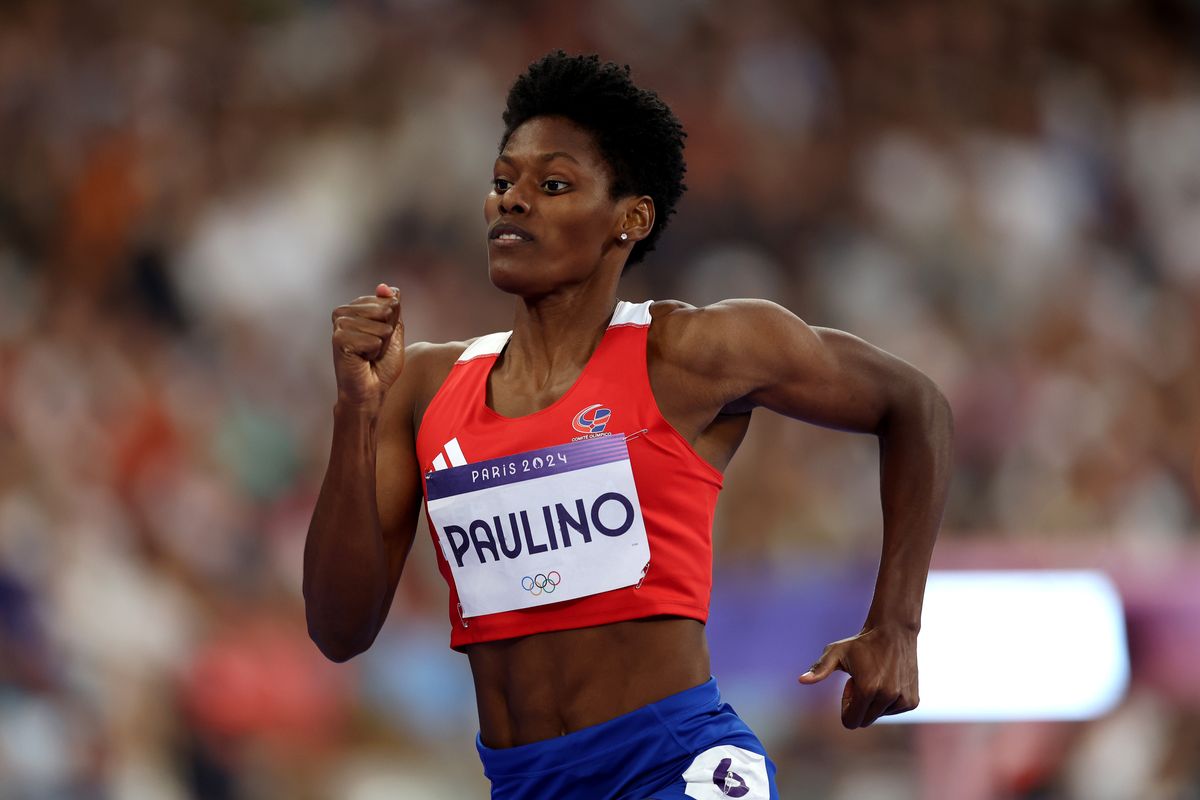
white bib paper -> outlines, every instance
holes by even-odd
[[[427,510],[457,588],[463,618],[560,602],[638,584],[651,557],[624,436],[616,434],[431,472],[426,477]]]

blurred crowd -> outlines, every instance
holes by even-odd
[[[510,327],[513,302],[488,284],[482,214],[507,86],[531,59],[557,47],[631,64],[635,81],[659,91],[687,128],[688,192],[656,252],[623,279],[624,299],[673,297],[700,305],[733,295],[774,298],[812,324],[846,329],[914,363],[940,384],[957,413],[956,473],[943,541],[1112,552],[1144,564],[1197,560],[1200,497],[1200,7],[1190,0],[787,2],[701,0],[483,4],[454,0],[11,0],[0,5],[0,798],[478,798],[486,789],[473,752],[475,715],[465,663],[445,645],[444,594],[423,529],[388,624],[372,651],[344,666],[326,663],[306,638],[299,587],[304,534],[328,453],[333,397],[328,312],[383,281],[403,289],[409,338],[444,342]],[[1136,684],[1127,704],[1090,726],[840,731],[831,707],[796,709],[793,726],[775,732],[785,797],[1200,798],[1200,691],[1183,703]],[[721,564],[824,557],[868,561],[879,549],[876,443],[759,413],[727,477],[714,537]],[[969,739],[990,755],[973,770],[929,767]],[[807,665],[779,665],[781,685]]]

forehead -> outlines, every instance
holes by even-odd
[[[607,172],[607,166],[602,157],[593,135],[584,128],[564,117],[556,116],[539,116],[526,121],[512,132],[501,154],[510,158],[535,160],[548,153],[561,152],[569,154],[583,167],[601,172]]]

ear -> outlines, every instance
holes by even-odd
[[[618,239],[622,233],[627,234],[628,238],[625,242],[631,246],[635,243],[647,237],[653,229],[655,214],[654,202],[650,196],[643,195],[635,198],[629,198],[624,202],[625,208],[620,217],[620,222],[614,236]]]

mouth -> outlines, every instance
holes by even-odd
[[[510,245],[516,245],[521,243],[534,241],[533,236],[521,227],[511,223],[494,224],[490,229],[488,236],[489,244]]]

